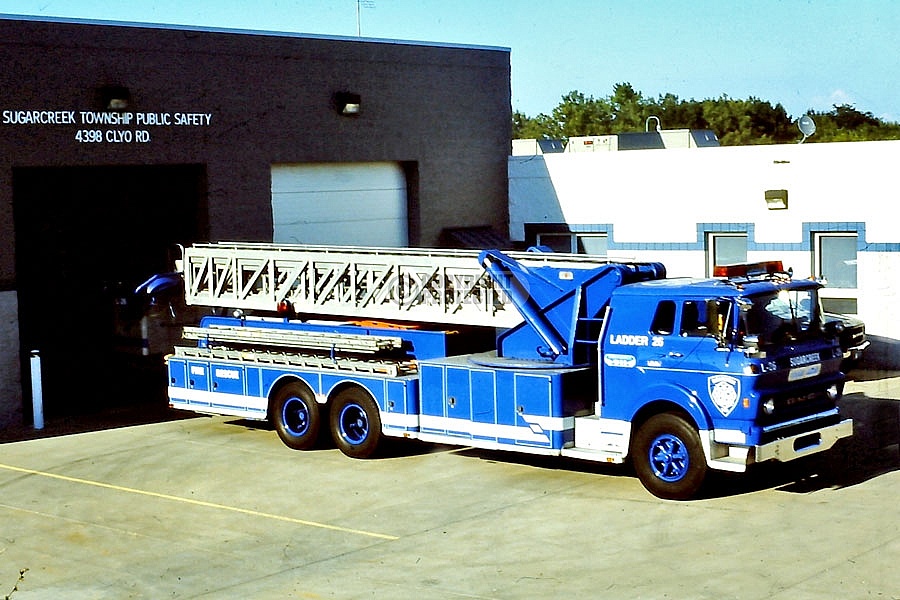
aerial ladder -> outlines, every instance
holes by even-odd
[[[185,304],[267,313],[362,318],[376,320],[508,328],[522,322],[522,316],[501,288],[478,261],[479,250],[467,250],[291,245],[260,243],[200,243],[184,248],[178,275],[183,278]],[[592,268],[607,263],[605,259],[580,255],[534,252],[509,252],[510,256],[525,266],[570,266],[574,269]],[[152,293],[153,281],[143,285]]]
[[[559,341],[570,337],[565,316],[548,325],[546,314],[534,306],[534,297],[542,304],[553,303],[548,299],[572,289],[572,280],[609,263],[601,257],[543,252],[486,253],[475,250],[297,245],[231,242],[225,243],[199,243],[183,248],[174,273],[154,276],[137,290],[152,296],[178,286],[186,305],[212,308],[233,316],[206,316],[198,326],[184,326],[183,338],[197,342],[194,346],[175,345],[173,356],[188,359],[209,358],[400,376],[416,372],[416,360],[426,354],[406,351],[411,334],[400,335],[382,327],[388,322],[400,332],[405,326],[459,327],[536,332],[548,349],[542,358],[563,356],[558,365],[573,364],[573,354],[566,351],[571,342]],[[323,327],[321,318],[330,318],[335,327]],[[339,325],[342,321],[352,323],[348,328]]]

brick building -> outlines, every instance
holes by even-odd
[[[169,268],[172,244],[211,240],[328,242],[367,245],[439,245],[443,230],[473,227],[507,231],[507,161],[511,123],[509,50],[501,48],[127,24],[4,17],[0,19],[0,282],[0,426],[29,416],[28,355],[34,349],[43,353],[47,410],[51,415],[90,408],[96,395],[128,396],[135,379],[104,365],[115,365],[116,298],[149,275]]]

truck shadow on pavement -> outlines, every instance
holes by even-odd
[[[375,455],[368,460],[390,459],[429,454],[441,452],[459,450],[458,446],[450,446],[420,441],[413,439],[396,438],[384,436]],[[225,423],[230,426],[242,427],[246,429],[271,433],[273,440],[277,440],[275,429],[270,422],[265,421],[236,418]],[[322,430],[314,448],[302,452],[332,451],[337,450],[337,446],[327,431]]]
[[[752,466],[744,475],[713,471],[699,499],[733,496],[769,490],[803,494],[826,489],[840,489],[860,484],[889,472],[900,470],[900,400],[876,385],[866,393],[848,393],[840,402],[841,414],[854,420],[854,436],[839,442],[829,451],[787,463],[772,462]],[[611,477],[635,477],[631,466],[587,462],[573,459],[431,444],[414,440],[398,440],[387,438],[376,459],[388,459],[450,451],[461,456],[501,463],[519,464],[540,469],[573,471]],[[37,431],[22,427],[0,430],[0,443],[132,426],[201,416],[190,412],[176,411],[159,402],[124,407],[100,414],[80,415],[52,421],[45,430]],[[234,419],[228,425],[273,431],[269,423]],[[334,450],[333,442],[323,439],[317,447],[321,450]]]
[[[127,403],[92,411],[90,410],[62,415],[48,416],[45,421],[45,427],[37,431],[30,424],[16,423],[0,429],[0,444],[29,440],[63,436],[164,422],[180,420],[197,417],[197,414],[171,409],[163,400],[149,402]]]
[[[712,471],[697,500],[748,494],[767,490],[803,494],[826,489],[839,489],[857,485],[900,468],[900,400],[891,398],[873,398],[861,393],[853,393],[844,397],[840,404],[841,415],[854,419],[854,436],[837,443],[831,450],[787,463],[770,462],[751,466],[746,473],[737,474]],[[629,465],[612,465],[551,457],[467,448],[456,450],[458,454],[490,461],[520,464],[542,469],[561,469],[610,477],[636,477]]]
[[[770,489],[793,493],[809,493],[825,489],[839,489],[857,485],[889,472],[900,470],[900,400],[889,398],[876,398],[858,392],[844,396],[840,403],[841,415],[854,420],[854,436],[840,441],[830,451],[814,455],[788,463],[770,463],[755,465],[744,475],[719,475],[709,493],[715,496],[735,495]]]

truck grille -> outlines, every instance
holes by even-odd
[[[835,408],[835,401],[829,398],[824,389],[814,389],[804,393],[784,394],[778,394],[767,396],[774,400],[775,409],[771,414],[765,414],[761,409],[758,423],[764,427],[771,427],[781,423],[786,423],[828,411]],[[783,437],[781,433],[776,437]]]
[[[859,326],[852,329],[845,330],[841,337],[841,345],[843,349],[853,348],[862,344],[866,339],[866,334],[863,326]]]

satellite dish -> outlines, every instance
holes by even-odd
[[[814,120],[808,115],[804,115],[798,119],[798,126],[803,136],[799,143],[803,143],[807,138],[813,135],[816,131],[816,126]]]

